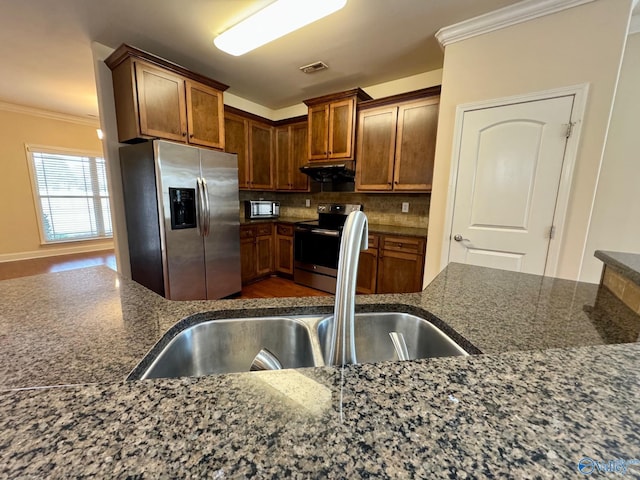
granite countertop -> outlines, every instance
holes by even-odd
[[[283,223],[294,224],[303,221],[315,220],[318,217],[307,217],[309,218],[293,217],[281,216],[276,218],[254,219],[247,219],[243,217],[239,220],[241,225],[247,225],[265,223],[273,222],[278,223]]]
[[[612,267],[620,273],[632,280],[636,284],[640,285],[640,254],[597,250],[594,255],[607,265]]]
[[[0,394],[3,465],[0,474],[7,477],[97,475],[101,477],[149,476],[234,478],[239,476],[270,477],[395,477],[418,476],[432,478],[505,476],[550,478],[576,475],[578,462],[585,456],[602,461],[640,457],[638,396],[640,392],[638,321],[612,299],[609,307],[593,285],[451,263],[421,294],[358,296],[357,308],[429,312],[485,355],[363,365],[210,376],[197,379],[173,379],[126,382],[122,379],[176,321],[199,311],[227,317],[275,313],[310,313],[330,310],[333,297],[195,302],[170,302],[102,267],[1,281],[0,350]],[[31,388],[64,384],[60,388]]]
[[[428,230],[426,227],[415,227],[377,224],[373,223],[368,223],[369,233],[384,234],[392,234],[406,236],[410,236],[426,238]],[[251,219],[241,218],[240,223],[242,225],[248,225],[268,222],[287,223],[294,224],[303,221],[316,220],[318,216],[310,218],[286,217],[282,217],[267,219]]]

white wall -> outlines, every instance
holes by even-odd
[[[457,105],[588,83],[590,87],[570,197],[564,235],[561,240],[560,257],[557,274],[561,278],[577,279],[580,271],[593,201],[626,34],[631,8],[631,0],[597,0],[586,4],[454,43],[445,47],[445,53],[434,179],[432,191],[425,277],[427,283],[445,266],[441,264],[441,254],[446,234],[445,228],[456,109]]]
[[[104,134],[103,147],[107,168],[108,180],[110,192],[113,236],[118,272],[125,277],[131,277],[127,235],[121,175],[118,149],[120,145],[118,141],[114,94],[113,89],[111,72],[104,62],[114,49],[93,41],[91,48],[93,57],[101,128]]]
[[[360,87],[374,99],[413,91],[442,84],[442,69],[426,72],[383,83]],[[240,109],[275,121],[290,118],[307,114],[307,107],[304,102],[277,110],[273,110],[227,92],[224,93],[224,103]]]
[[[640,84],[640,32],[628,37],[605,150],[585,252],[581,280],[589,282],[599,282],[603,263],[592,256],[596,249],[640,253]]]

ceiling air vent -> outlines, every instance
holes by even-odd
[[[308,74],[327,69],[328,67],[325,63],[321,61],[319,61],[303,66],[299,67],[299,69],[303,72]]]

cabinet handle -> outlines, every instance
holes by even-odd
[[[394,181],[394,184],[397,185],[398,185],[399,182],[398,181]]]
[[[187,133],[186,132],[182,132],[182,136],[185,137],[187,136]]]
[[[190,134],[189,136],[190,138],[194,138],[194,134]]]

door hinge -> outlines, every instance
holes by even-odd
[[[566,126],[565,138],[570,138],[572,134],[573,128],[576,123],[577,122],[569,122]]]
[[[556,227],[552,225],[549,229],[549,239],[553,239],[555,235],[555,233]]]

